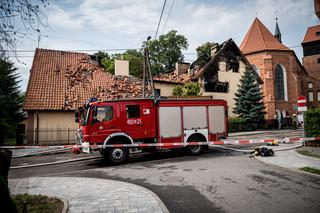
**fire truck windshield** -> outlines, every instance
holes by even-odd
[[[87,108],[83,108],[82,112],[81,110],[80,121],[80,125],[83,126],[87,125],[89,118],[90,109],[89,107]]]

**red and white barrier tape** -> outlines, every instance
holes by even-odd
[[[277,140],[281,143],[282,142],[286,143],[290,142],[294,142],[311,141],[320,140],[320,137],[309,137],[305,138],[292,138],[270,139],[264,139],[242,140],[223,140],[219,141],[201,142],[190,142],[186,143],[182,142],[172,143],[153,143],[145,144],[141,143],[129,144],[119,144],[97,145],[90,145],[89,147],[93,149],[109,147],[134,147],[132,148],[139,147],[172,147],[177,146],[177,147],[193,145],[240,145],[244,144],[265,143],[269,143],[275,141],[273,140]],[[70,149],[76,146],[81,147],[81,145],[62,145],[58,146],[0,146],[0,149],[36,149],[40,148],[53,149],[61,149],[70,148]]]

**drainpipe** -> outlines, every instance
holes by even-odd
[[[37,111],[36,116],[36,143],[38,146],[39,134],[39,116]]]

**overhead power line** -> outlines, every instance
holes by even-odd
[[[116,48],[112,49],[78,49],[60,50],[57,51],[64,51],[69,52],[67,51],[74,52],[100,52],[98,51],[107,52],[125,51],[130,50],[139,50],[142,48]],[[13,53],[33,53],[36,51],[34,50],[18,50],[14,51],[4,51],[13,54],[8,56],[11,57],[19,57],[24,58],[35,57],[32,55],[26,55],[16,54],[16,55]],[[195,55],[198,53],[194,52],[183,52],[184,55]],[[297,48],[302,46],[300,45],[297,45],[288,47],[289,48]],[[287,48],[282,48],[285,49]]]
[[[76,51],[81,52],[91,52],[106,51],[104,52],[113,51],[118,51],[135,50],[139,50],[142,48],[113,48],[111,49],[76,49],[60,50],[57,51],[70,51],[72,52],[73,51],[78,52]],[[15,53],[31,52],[35,52],[35,50],[4,50],[4,52]],[[43,49],[45,49],[44,47]]]
[[[157,36],[159,28],[162,18],[166,3],[166,0],[164,0],[164,2],[161,13],[157,28],[154,38],[155,40],[157,37]]]
[[[168,15],[166,20],[161,34],[163,34],[166,27],[166,25],[171,13],[175,0],[172,0],[172,2]]]

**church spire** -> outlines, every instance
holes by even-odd
[[[276,25],[275,30],[274,37],[277,38],[280,43],[282,43],[281,37],[281,33],[278,25],[278,19],[276,16]]]

